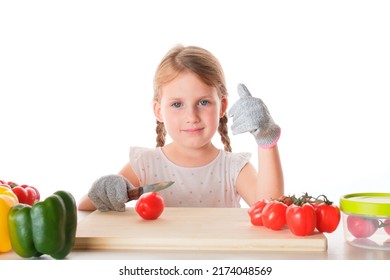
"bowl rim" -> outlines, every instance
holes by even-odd
[[[368,192],[362,192],[360,193],[352,193],[341,196],[340,201],[340,207],[341,211],[352,214],[368,215],[373,216],[377,216],[390,217],[390,193]]]

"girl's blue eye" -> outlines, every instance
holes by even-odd
[[[179,102],[174,102],[171,106],[175,107],[176,108],[182,107],[180,106],[183,105]]]
[[[204,106],[210,103],[208,102],[210,101],[205,100],[201,100],[200,102],[199,100],[199,104],[203,106]]]

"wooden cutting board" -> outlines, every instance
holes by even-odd
[[[156,220],[144,220],[136,213],[134,208],[127,208],[125,212],[117,212],[113,211],[107,212],[94,211],[79,222],[76,234],[75,249],[109,249],[113,250],[124,249],[179,250],[219,250],[262,251],[268,250],[277,251],[327,251],[327,239],[323,234],[316,231],[313,235],[302,237],[294,236],[287,227],[275,232],[262,226],[253,226],[250,222],[246,208],[172,208],[166,207],[160,217]]]

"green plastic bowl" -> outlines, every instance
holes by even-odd
[[[390,217],[390,193],[356,193],[352,194],[348,194],[341,197],[340,202],[340,207],[341,211],[351,214],[360,215],[372,216],[385,217]]]

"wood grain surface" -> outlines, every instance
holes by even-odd
[[[223,250],[232,251],[236,250],[245,251],[327,251],[327,239],[323,234],[316,231],[313,235],[302,237],[294,236],[287,227],[278,231],[274,231],[261,226],[253,226],[250,222],[246,208],[165,208],[161,216],[156,220],[144,220],[136,214],[135,209],[131,207],[124,212],[117,212],[113,211],[107,212],[94,211],[79,222],[76,235],[75,249],[87,250],[100,249],[118,250],[123,249],[177,250]]]

